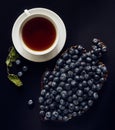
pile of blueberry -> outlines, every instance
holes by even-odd
[[[107,51],[107,49],[103,42],[95,38],[94,40],[93,38],[93,43],[92,50],[88,52],[80,45],[76,46],[73,46],[64,52],[61,56],[57,61],[55,67],[53,71],[46,71],[44,74],[42,82],[42,88],[39,99],[40,108],[40,112],[39,113],[42,120],[64,121],[69,121],[67,120],[74,118],[72,117],[80,116],[88,110],[93,104],[95,100],[99,98],[98,92],[101,88],[107,77],[108,72],[106,67],[103,63],[99,61],[100,57]]]
[[[20,69],[21,68],[17,73],[18,78],[19,77],[22,77],[24,73],[28,71],[28,66],[27,65],[23,65],[22,60],[21,62],[21,58],[17,58],[19,59],[16,59],[15,63],[17,67],[18,65]]]

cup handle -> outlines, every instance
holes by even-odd
[[[25,9],[24,11],[27,16],[30,16],[30,14],[29,10]]]

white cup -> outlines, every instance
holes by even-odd
[[[24,13],[23,13],[18,17],[13,26],[12,33],[12,40],[15,47],[18,52],[25,58],[29,60],[34,61],[41,62],[49,60],[55,57],[62,49],[65,43],[66,37],[66,31],[65,26],[63,22],[59,16],[55,13],[52,11],[48,9],[42,8],[35,8],[28,10],[24,10]],[[56,35],[55,39],[51,46],[48,48],[42,51],[37,51],[30,48],[27,45],[24,41],[22,36],[22,32],[23,28],[24,27],[26,23],[27,23],[32,19],[36,18],[40,17],[41,17],[49,21],[50,21],[55,29]]]

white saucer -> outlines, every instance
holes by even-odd
[[[54,12],[48,9],[42,8],[32,8],[34,9],[30,9],[29,12],[32,14],[40,13],[44,11],[44,13],[48,15],[52,15],[53,19],[54,18],[58,28],[59,28],[59,33],[60,31],[59,37],[59,41],[57,45],[54,50],[53,50],[49,53],[45,55],[35,55],[31,54],[26,51],[25,51],[20,42],[18,31],[19,33],[19,29],[22,22],[25,18],[26,16],[27,18],[27,14],[25,14],[25,12],[21,14],[15,22],[12,30],[12,37],[13,42],[14,46],[19,54],[25,58],[31,61],[38,62],[42,62],[47,61],[53,58],[58,55],[58,54],[62,49],[64,46],[66,39],[66,29],[64,24],[60,17]],[[13,36],[14,34],[15,36],[14,38]]]

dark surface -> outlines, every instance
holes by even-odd
[[[1,44],[0,51],[0,130],[52,130],[66,129],[67,130],[108,130],[115,129],[114,121],[115,113],[115,75],[114,77],[115,71],[115,1],[109,0],[107,1],[103,0],[90,1],[92,0],[64,0],[22,0],[8,1],[4,0],[0,5],[0,38],[0,46]],[[48,68],[52,69],[56,61],[60,54],[52,60],[45,63],[35,63],[25,60],[24,63],[29,65],[29,70],[27,74],[23,78],[24,85],[21,89],[16,87],[8,81],[7,76],[5,62],[8,52],[8,48],[12,45],[11,34],[11,30],[14,22],[17,17],[22,13],[24,9],[29,9],[36,7],[43,7],[48,8],[56,12],[63,20],[66,26],[67,32],[67,39],[63,51],[68,47],[72,45],[79,44],[83,45],[85,48],[89,49],[91,46],[91,42],[92,38],[96,37],[102,40],[106,44],[108,48],[108,52],[105,56],[103,60],[107,67],[109,71],[109,75],[108,79],[100,93],[100,98],[99,99],[88,112],[81,117],[75,118],[67,123],[42,123],[39,118],[39,114],[38,107],[39,109],[38,99],[40,91],[40,87],[41,77],[44,71]],[[33,109],[28,109],[27,103],[29,99],[33,100],[35,104]]]

